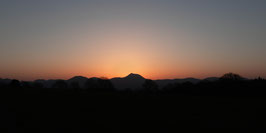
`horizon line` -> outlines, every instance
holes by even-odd
[[[75,77],[82,77],[90,79],[93,78],[106,79],[110,80],[116,78],[124,78],[132,74],[137,75],[139,75],[145,79],[149,79],[151,78],[146,78],[141,75],[142,74],[134,73],[129,73],[128,75],[121,77],[116,77],[108,78],[104,76],[97,76],[97,77],[95,76],[89,77],[81,75],[72,76],[71,78],[49,78],[45,79],[43,78],[39,78],[32,80],[22,80],[15,78],[1,78],[0,76],[0,79],[8,79],[12,80],[27,81],[45,80],[68,80]],[[219,78],[223,75],[219,76],[209,76],[202,78],[191,77],[177,78],[164,78],[150,79],[153,80],[169,80],[182,79],[186,79],[190,78],[202,80],[209,78]],[[249,78],[241,76],[246,79],[256,79],[254,78]],[[257,76],[257,78],[260,77],[262,76]],[[227,73],[231,73],[233,72],[229,72]]]

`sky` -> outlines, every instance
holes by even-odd
[[[260,76],[266,78],[266,0],[260,0],[22,0],[1,0],[0,5],[0,78],[14,78],[22,80],[47,79],[67,79],[79,75],[89,77],[122,77],[132,73],[139,73],[146,78],[155,79],[165,79],[193,77],[202,78],[222,75],[228,72],[233,72],[249,78],[254,78]]]

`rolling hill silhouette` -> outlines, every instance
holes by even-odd
[[[146,79],[144,77],[138,74],[132,73],[131,73],[127,76],[123,78],[126,79]]]
[[[110,80],[113,85],[115,89],[120,90],[129,89],[136,90],[141,89],[144,87],[142,86],[146,79],[147,78],[145,78],[139,74],[134,73],[130,73],[130,74],[124,77],[118,77],[110,79]],[[55,87],[53,85],[58,81],[64,81],[67,85],[68,87],[73,88],[74,87],[83,89],[87,89],[86,85],[85,85],[88,80],[90,79],[95,81],[101,79],[96,77],[89,78],[82,76],[75,76],[67,80],[55,79],[43,80],[45,79],[39,79],[32,82],[28,82],[31,84],[37,84],[35,83],[41,84],[45,88],[51,88]],[[193,84],[196,84],[202,81],[209,82],[211,82],[219,80],[219,78],[217,77],[210,77],[203,79],[192,78],[190,77],[191,78],[177,79],[164,79],[152,80],[158,85],[159,89],[161,89],[167,85],[171,84],[180,83],[180,84],[184,83],[189,82]],[[4,84],[8,84],[10,83],[12,79],[0,79],[0,83]]]
[[[33,82],[28,82],[9,79],[0,79],[0,97],[3,98],[0,112],[1,122],[4,123],[11,121],[12,123],[7,123],[5,127],[16,128],[17,122],[24,124],[25,129],[32,129],[32,127],[40,129],[52,128],[56,128],[60,130],[72,128],[72,131],[86,130],[84,132],[97,131],[103,127],[108,127],[105,132],[113,128],[116,133],[122,129],[126,131],[138,128],[134,132],[144,128],[149,132],[153,129],[157,131],[157,126],[167,131],[171,129],[175,129],[180,130],[176,126],[192,128],[191,127],[223,127],[265,127],[265,108],[262,108],[265,103],[266,89],[265,91],[266,80],[260,77],[256,79],[245,80],[237,74],[228,73],[219,78],[213,77],[202,79],[189,78],[179,79],[149,80],[138,74],[132,73],[124,77],[113,78],[109,80],[102,78],[89,78],[81,76],[76,76],[66,80],[37,80]],[[129,127],[129,123],[124,122],[132,122],[132,120],[137,120],[137,126]],[[121,128],[117,128],[117,124],[121,124]],[[36,83],[43,83],[42,87]],[[161,87],[159,91],[157,84]],[[18,125],[18,129],[22,128]],[[8,111],[13,109],[13,112]]]
[[[76,76],[74,77],[73,77],[67,80],[67,84],[70,86],[74,84],[76,84],[80,87],[78,88],[85,88],[85,83],[87,82],[88,78],[86,77],[80,76]]]
[[[124,89],[138,89],[142,88],[142,84],[144,83],[145,79],[145,78],[138,74],[131,73],[131,74],[128,75],[128,76],[121,78],[114,78],[110,79],[115,88],[119,90]]]

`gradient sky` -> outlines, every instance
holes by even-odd
[[[203,78],[211,76],[219,76],[228,72],[234,72],[246,77],[253,78],[259,76],[266,77],[266,0],[144,0],[1,0],[0,7],[0,78],[16,78],[21,80],[46,79],[67,79],[77,75],[89,77],[122,77],[132,72],[140,74],[147,78],[155,79],[170,78],[181,78],[190,77]]]

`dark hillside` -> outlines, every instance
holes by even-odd
[[[102,80],[95,82],[88,82],[93,89],[89,88],[85,89],[71,88],[66,89],[62,88],[37,88],[33,86],[28,88],[21,86],[19,81],[11,81],[11,83],[1,89],[1,110],[0,114],[1,118],[1,128],[8,132],[104,132],[177,132],[184,128],[188,131],[198,128],[256,128],[258,129],[265,128],[266,116],[265,114],[266,110],[266,83],[264,79],[248,80],[220,80],[212,82],[201,82],[197,84],[187,83],[169,85],[162,90],[155,89],[155,84],[151,81],[146,81],[143,89],[136,91],[125,90],[121,91],[114,90],[107,80]],[[94,88],[97,85],[98,89]]]

